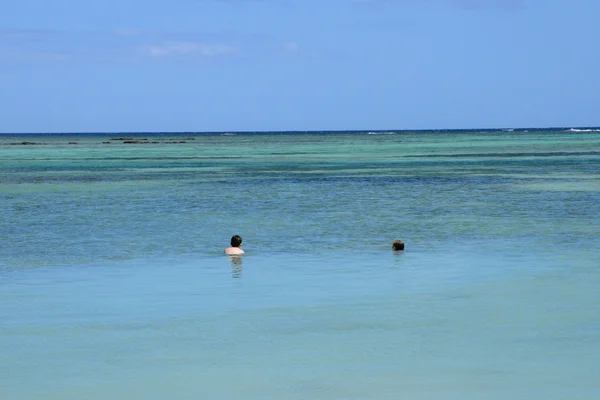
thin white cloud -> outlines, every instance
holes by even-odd
[[[195,42],[172,41],[149,46],[145,48],[146,53],[151,56],[156,57],[189,55],[214,56],[237,52],[239,50],[234,47],[222,44],[206,44]]]
[[[520,10],[525,9],[527,0],[430,0],[429,3],[435,4],[436,2],[442,4],[446,3],[457,8],[474,10],[493,9],[516,10]],[[351,0],[352,5],[376,9],[381,9],[387,6],[403,4],[418,4],[420,0]]]
[[[0,28],[0,41],[17,43],[21,44],[30,42],[37,43],[44,41],[56,40],[64,36],[64,31],[47,29],[4,29]]]
[[[286,51],[293,52],[298,51],[300,46],[299,45],[297,42],[288,42],[284,44],[284,48]]]
[[[54,52],[48,51],[2,51],[0,48],[0,65],[6,63],[38,62],[53,61],[68,61],[72,59],[71,55],[67,53]]]
[[[496,9],[509,10],[513,11],[522,10],[526,8],[525,0],[486,0],[488,1],[480,0],[453,0],[451,1],[460,7],[473,10],[492,9]]]
[[[0,62],[23,63],[42,61],[52,61],[75,60],[112,62],[133,60],[140,55],[153,58],[180,57],[215,57],[240,52],[239,48],[243,43],[255,50],[265,46],[258,38],[229,35],[223,33],[173,32],[156,32],[126,26],[108,30],[71,31],[34,29],[9,29],[0,27]]]
[[[118,36],[139,36],[144,34],[145,32],[139,29],[129,28],[118,28],[113,31],[114,34]]]

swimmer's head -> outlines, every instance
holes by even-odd
[[[242,239],[241,236],[237,235],[234,235],[231,239],[230,243],[232,247],[240,247],[242,243]]]
[[[403,251],[404,249],[404,242],[401,240],[394,240],[393,244],[392,245],[392,249],[395,251]]]

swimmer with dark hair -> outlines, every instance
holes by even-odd
[[[404,242],[401,240],[394,240],[392,247],[393,251],[404,251]]]
[[[242,240],[241,236],[237,235],[234,235],[231,239],[230,243],[231,247],[227,248],[224,252],[225,254],[234,255],[244,254],[245,252],[240,248],[242,244]]]

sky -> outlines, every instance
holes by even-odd
[[[335,130],[456,129],[538,127],[580,127],[600,125],[600,0],[133,0],[1,0],[0,5],[0,133],[69,132],[159,132]]]

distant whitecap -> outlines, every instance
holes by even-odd
[[[568,130],[572,132],[600,132],[600,129],[582,129],[572,128]]]

